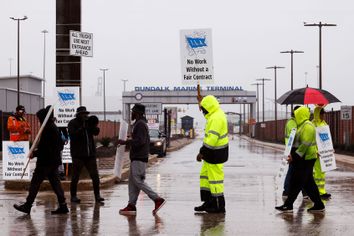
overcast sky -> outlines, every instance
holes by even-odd
[[[312,87],[318,87],[318,74],[316,66],[318,62],[319,31],[317,27],[304,27],[302,22],[315,23],[321,21],[325,23],[336,23],[338,27],[324,27],[322,32],[323,44],[323,88],[335,94],[342,102],[333,107],[337,110],[340,105],[353,105],[354,71],[354,2],[349,0],[338,1],[328,0],[299,0],[295,1],[273,0],[244,1],[228,0],[131,0],[127,1],[107,0],[82,0],[82,31],[94,33],[94,56],[90,58],[83,58],[82,77],[84,103],[90,110],[99,110],[101,105],[100,97],[96,97],[98,77],[102,76],[101,67],[109,68],[106,77],[107,110],[116,110],[122,108],[120,99],[123,86],[122,79],[128,79],[127,90],[131,90],[136,86],[165,86],[182,85],[181,73],[179,31],[185,29],[211,28],[212,32],[215,85],[226,85],[241,86],[246,90],[256,90],[255,86],[251,86],[255,79],[263,77],[273,79],[266,84],[265,98],[274,99],[273,70],[266,70],[265,67],[275,65],[287,67],[278,71],[278,96],[290,89],[290,54],[279,54],[284,50],[302,50],[306,53],[294,55],[294,88],[303,87],[307,84]],[[7,76],[10,72],[10,58],[12,58],[12,74],[16,75],[16,45],[17,29],[16,22],[9,19],[10,16],[19,17],[25,15],[29,18],[21,24],[21,74],[31,74],[41,77],[43,68],[43,29],[47,29],[47,57],[46,76],[48,81],[46,88],[48,96],[52,95],[55,84],[55,1],[41,0],[2,0],[0,15],[1,42],[0,47],[0,76]]]

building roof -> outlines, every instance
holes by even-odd
[[[42,81],[45,79],[36,76],[30,75],[20,75],[20,78],[27,78],[37,80]],[[2,76],[1,75],[0,80],[11,79],[17,79],[17,75],[13,76]]]

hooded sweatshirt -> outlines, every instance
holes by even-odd
[[[52,165],[56,166],[61,164],[61,157],[60,153],[63,148],[61,137],[60,133],[52,118],[49,118],[42,132],[37,148],[34,152],[34,156],[37,157],[37,165],[48,166],[52,166]],[[40,109],[36,114],[36,115],[42,125],[49,109]]]

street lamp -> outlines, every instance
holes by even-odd
[[[45,101],[45,85],[46,81],[45,74],[46,58],[46,34],[49,32],[46,30],[42,30],[41,33],[43,33],[43,98]]]
[[[277,142],[277,102],[276,104],[277,96],[277,69],[284,69],[285,67],[278,66],[274,65],[276,66],[266,67],[266,69],[274,69],[274,77],[275,93],[274,101],[275,111],[275,139]]]
[[[308,24],[305,22],[304,21],[304,26],[315,26],[319,27],[319,88],[322,89],[322,35],[322,27],[325,26],[337,26],[336,24],[332,24],[324,23],[321,22],[312,24]]]
[[[250,85],[256,85],[257,87],[257,101],[256,99],[257,103],[257,122],[259,122],[259,85],[262,85],[262,83],[254,83]]]
[[[124,87],[123,92],[127,91],[126,90],[126,82],[129,80],[125,79],[122,79],[123,83],[123,89]]]
[[[109,69],[105,68],[103,68],[99,69],[103,72],[103,109],[104,121],[106,121],[106,103],[105,88],[105,72]]]
[[[27,16],[22,17],[24,18],[18,18],[10,17],[10,19],[17,21],[17,105],[20,105],[20,21],[23,21],[27,19]]]
[[[264,82],[266,81],[270,81],[270,79],[265,78],[261,78],[259,79],[255,79],[258,81],[262,81],[262,122],[264,123],[265,112],[264,101]]]

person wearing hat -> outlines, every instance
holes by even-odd
[[[150,141],[149,132],[146,119],[145,118],[145,106],[141,104],[135,104],[132,110],[132,115],[131,119],[135,122],[132,128],[132,135],[131,139],[125,140],[118,140],[118,144],[122,145],[129,144],[130,148],[130,161],[131,159],[130,169],[128,189],[129,193],[129,199],[128,204],[124,209],[120,209],[119,213],[123,215],[136,215],[136,205],[140,191],[145,192],[149,198],[153,200],[155,204],[155,209],[151,212],[155,215],[160,208],[164,205],[166,201],[162,198],[155,192],[144,182],[145,178],[145,173],[147,166],[149,154]]]
[[[77,186],[82,168],[85,167],[87,170],[92,180],[93,188],[96,202],[102,203],[105,199],[100,196],[100,186],[98,170],[96,160],[96,148],[93,136],[97,136],[99,133],[98,122],[98,118],[95,116],[88,116],[89,113],[84,106],[77,107],[75,118],[70,121],[68,125],[68,130],[70,138],[70,151],[72,158],[72,175],[70,187],[71,202],[76,203],[80,203],[80,200],[77,196]]]
[[[29,136],[31,133],[31,129],[29,124],[24,116],[25,112],[25,107],[21,105],[20,105],[16,107],[16,111],[13,115],[9,116],[7,123],[7,127],[10,134],[10,141],[27,141],[29,140]]]
[[[68,210],[64,193],[59,177],[58,171],[58,167],[61,163],[61,158],[60,153],[63,148],[61,137],[58,128],[55,124],[53,118],[52,114],[45,125],[38,144],[38,145],[32,154],[31,152],[30,158],[37,157],[36,167],[33,174],[30,185],[28,195],[24,204],[14,204],[15,209],[24,213],[30,214],[31,209],[41,185],[45,178],[48,178],[50,184],[57,197],[59,207],[50,213],[55,214],[65,214],[69,212]],[[35,114],[42,125],[50,109],[50,105],[46,108],[41,109]]]

